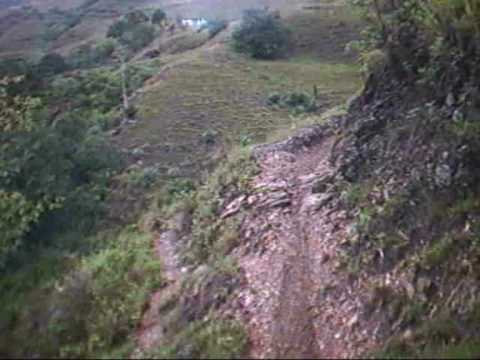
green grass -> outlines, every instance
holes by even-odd
[[[205,17],[209,19],[220,19],[231,20],[238,19],[241,15],[243,10],[254,7],[262,7],[266,5],[280,9],[285,16],[295,11],[300,4],[287,0],[245,0],[241,1],[233,0],[206,0],[191,2],[180,2],[176,0],[99,0],[88,7],[80,23],[62,34],[56,41],[45,42],[41,38],[47,28],[47,23],[52,19],[48,15],[42,19],[36,16],[28,18],[18,17],[15,25],[8,28],[0,37],[0,57],[15,57],[19,56],[38,57],[43,51],[54,51],[65,54],[83,43],[96,41],[103,38],[109,25],[119,14],[123,14],[132,8],[144,8],[159,7],[165,10],[170,18],[174,19],[178,16],[185,17]],[[74,11],[83,5],[87,0],[31,0],[30,2],[33,6],[44,14],[55,7],[70,11]],[[10,22],[11,17],[3,20],[6,24]],[[308,0],[304,0],[300,3],[308,4]]]
[[[339,6],[332,15],[326,11],[286,13],[286,20],[294,34],[291,54],[286,58],[275,61],[256,61],[234,53],[228,43],[214,41],[194,50],[175,55],[168,55],[163,58],[163,67],[159,74],[150,80],[137,104],[139,111],[139,123],[120,136],[121,145],[129,148],[148,143],[153,147],[143,160],[148,163],[160,164],[165,169],[179,166],[190,171],[189,175],[198,174],[200,169],[208,167],[212,149],[201,140],[206,133],[215,134],[216,149],[248,142],[258,143],[268,139],[279,130],[287,134],[300,124],[309,124],[317,122],[312,115],[308,120],[293,114],[289,109],[277,109],[267,105],[267,98],[272,92],[287,93],[294,91],[312,93],[315,86],[318,90],[321,111],[342,103],[360,88],[361,82],[358,65],[344,53],[344,46],[349,39],[354,38],[359,21],[348,11]],[[338,27],[338,22],[345,22],[346,26]]]
[[[185,358],[208,359],[234,359],[241,358],[245,353],[247,342],[247,336],[241,325],[234,321],[230,321],[214,319],[210,319],[205,321],[197,321],[191,324],[177,336],[176,340],[172,345],[159,348],[152,352],[151,357],[156,358]]]
[[[475,337],[467,337],[462,339],[462,334],[460,326],[448,316],[440,316],[440,317],[428,320],[416,331],[412,333],[412,339],[402,339],[398,338],[394,339],[388,343],[383,351],[375,355],[374,358],[389,359],[402,359],[406,358],[419,359],[476,359],[480,354],[480,340]]]
[[[174,65],[163,73],[155,84],[150,86],[138,104],[140,120],[139,124],[126,134],[124,141],[127,147],[137,144],[148,143],[161,147],[170,147],[170,152],[158,150],[150,161],[159,162],[171,167],[183,162],[192,164],[191,171],[195,172],[204,165],[200,161],[208,157],[208,147],[202,145],[201,140],[204,133],[210,131],[217,133],[216,143],[230,146],[239,144],[245,136],[256,142],[265,141],[266,136],[279,129],[289,127],[298,120],[287,110],[277,110],[267,105],[267,96],[274,91],[283,92],[297,90],[312,93],[314,85],[319,89],[319,106],[332,106],[344,101],[360,87],[357,65],[350,63],[331,64],[295,59],[271,62],[259,62],[221,51],[211,53],[193,54],[178,65]]]
[[[273,92],[312,91],[315,85],[319,91],[319,103],[327,108],[341,103],[358,89],[360,82],[359,67],[339,53],[339,46],[324,48],[330,53],[322,55],[320,45],[314,53],[295,48],[290,57],[277,61],[259,62],[234,54],[222,43],[208,43],[204,47],[150,62],[139,61],[135,65],[149,74],[163,66],[163,70],[150,81],[138,101],[139,124],[124,130],[117,138],[119,145],[131,151],[148,143],[143,161],[146,166],[153,165],[162,171],[174,167],[187,168],[195,176],[209,164],[212,151],[205,139],[212,137],[217,149],[223,146],[228,148],[269,139],[281,129],[285,135],[299,124],[314,123],[322,118],[317,114],[296,118],[287,110],[278,110],[266,105],[267,96]],[[150,236],[128,229],[119,234],[84,239],[94,251],[82,253],[38,253],[30,266],[0,279],[0,330],[9,329],[8,334],[0,338],[0,354],[20,357],[34,354],[70,357],[127,357],[133,346],[131,335],[141,316],[143,306],[151,291],[162,284],[160,265],[152,252]],[[235,267],[224,259],[238,238],[236,218],[223,222],[218,221],[222,198],[227,192],[234,196],[247,192],[249,179],[257,172],[246,147],[221,164],[205,184],[194,190],[184,183],[172,184],[173,190],[160,200],[159,208],[166,206],[170,215],[183,207],[193,212],[193,241],[185,246],[184,259],[196,265],[205,263],[235,272]],[[168,349],[159,350],[164,356],[182,355],[206,358],[220,357],[233,358],[243,355],[246,344],[246,335],[239,324],[211,317],[205,321],[199,319],[180,331]],[[67,49],[78,41],[92,39],[105,29],[105,23],[88,19],[57,40],[58,49]],[[326,17],[309,16],[288,19],[299,36],[296,41],[313,41],[321,29],[313,25]],[[210,10],[206,5],[217,4],[215,12],[228,17],[249,4],[235,2],[235,8],[230,9],[216,0],[210,0],[197,12]],[[143,172],[127,179],[135,188],[150,184],[150,174]],[[182,38],[182,49],[202,43],[203,39]],[[106,0],[97,5],[117,9],[127,3]],[[0,38],[0,54],[2,50],[1,41],[12,48],[7,51],[21,52],[17,45]],[[290,10],[293,2],[279,0],[279,4]],[[160,4],[164,2],[144,0],[138,3],[145,5]],[[32,50],[39,49],[27,41]],[[128,203],[125,207],[131,211],[132,205]]]
[[[10,330],[0,339],[0,354],[7,356],[22,357],[29,357],[37,354],[48,357],[85,357],[106,356],[110,353],[126,352],[131,346],[131,335],[143,313],[143,306],[150,293],[162,284],[160,264],[151,250],[150,236],[143,234],[132,228],[106,238],[96,237],[89,240],[103,242],[100,249],[78,259],[68,256],[50,253],[42,254],[28,266],[15,273],[3,277],[1,282],[2,290],[0,301],[2,305],[0,321]]]

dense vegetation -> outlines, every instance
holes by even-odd
[[[480,139],[478,121],[479,108],[480,8],[478,1],[466,0],[418,0],[401,1],[351,0],[371,23],[362,41],[355,43],[364,65],[366,83],[362,95],[351,103],[351,126],[347,131],[347,149],[342,155],[344,159],[341,171],[348,183],[345,195],[346,204],[357,210],[354,234],[346,250],[347,266],[351,272],[365,271],[373,277],[394,275],[407,281],[406,289],[396,289],[385,284],[376,287],[371,301],[385,313],[386,343],[382,357],[478,357],[480,338],[477,325],[480,294],[478,284],[479,254],[478,239],[480,235],[478,198]]]
[[[0,100],[2,105],[1,130],[2,150],[0,159],[2,206],[3,206],[1,227],[3,236],[1,254],[5,256],[20,246],[24,239],[39,243],[41,237],[39,232],[45,228],[54,226],[55,220],[51,216],[62,217],[59,223],[65,226],[69,223],[81,224],[88,221],[89,213],[94,216],[95,200],[103,199],[106,188],[98,185],[104,184],[110,171],[115,169],[117,162],[113,153],[99,135],[88,134],[88,123],[73,114],[69,114],[56,119],[51,119],[39,99],[16,97],[12,99],[7,97],[3,88]],[[69,219],[73,214],[83,220]],[[66,218],[61,215],[72,211]],[[35,230],[36,236],[31,234]]]
[[[107,37],[115,39],[122,45],[129,49],[131,52],[135,52],[143,48],[151,43],[158,32],[158,27],[162,30],[167,20],[165,12],[160,9],[154,9],[151,15],[141,10],[135,10],[130,12],[110,26],[107,32]]]
[[[109,204],[114,185],[123,186],[118,177],[123,170],[124,157],[112,143],[107,132],[122,122],[123,95],[128,97],[159,69],[155,61],[121,66],[118,55],[128,62],[128,57],[151,42],[159,29],[149,24],[150,18],[144,11],[132,11],[121,19],[128,25],[119,38],[111,39],[105,37],[94,43],[87,43],[75,48],[66,56],[49,51],[37,58],[1,59],[0,64],[0,301],[1,356],[48,356],[79,357],[107,355],[117,351],[129,351],[129,337],[140,317],[145,300],[151,291],[162,283],[159,264],[150,250],[150,237],[128,222],[113,222],[108,218]],[[53,20],[48,41],[52,41],[68,28],[76,26],[94,1],[88,1],[80,7],[65,11],[54,9],[47,15]],[[165,13],[153,10],[157,24]],[[124,48],[132,52],[125,57]]]
[[[227,193],[241,194],[257,170],[246,150],[236,161],[224,162],[202,187],[184,179],[169,183],[158,192],[146,220],[138,223],[139,212],[129,208],[124,219],[108,216],[129,191],[137,201],[147,189],[153,192],[162,168],[139,161],[125,170],[124,157],[110,143],[109,136],[119,130],[118,125],[135,116],[135,108],[121,109],[148,77],[158,73],[162,61],[129,62],[168,28],[169,20],[163,9],[132,10],[114,21],[101,41],[89,42],[62,54],[49,50],[31,59],[4,59],[0,63],[0,333],[8,329],[0,339],[0,356],[110,357],[131,356],[134,349],[131,333],[137,328],[149,293],[167,284],[151,249],[152,239],[141,230],[171,229],[174,213],[191,217],[191,228],[180,255],[185,265],[196,269],[162,306],[168,344],[153,351],[154,356],[214,357],[239,357],[248,343],[243,328],[233,321],[216,318],[215,311],[241,281],[241,274],[229,254],[240,238],[238,222],[218,220]],[[381,316],[386,345],[382,356],[405,357],[477,356],[479,350],[480,290],[477,277],[480,266],[480,174],[479,77],[480,41],[480,5],[474,0],[349,0],[370,22],[362,40],[350,44],[358,51],[366,82],[362,94],[350,102],[345,124],[338,122],[338,143],[346,142],[339,160],[338,198],[355,219],[342,246],[341,262],[353,280],[361,271],[375,278],[401,276],[407,289],[389,288],[387,282],[375,284],[371,301],[372,316]],[[233,34],[233,49],[257,59],[278,59],[289,52],[290,32],[278,15],[267,10],[249,10]],[[312,95],[287,84],[268,96],[249,83],[269,110],[284,111],[295,121],[297,115],[312,115],[323,105],[316,84]],[[78,25],[88,8],[83,5],[70,11],[52,10],[45,16],[52,21],[42,39],[49,42],[59,39],[65,31]],[[228,76],[219,77],[195,65],[191,77],[200,82],[199,91],[183,102],[198,102],[210,82],[232,81],[233,71],[226,70]],[[284,62],[256,62],[266,68],[248,67],[239,77],[253,72],[256,81],[282,82],[264,70],[270,66],[291,64],[289,58]],[[202,132],[197,146],[216,144],[220,136],[216,128]],[[222,20],[207,24],[208,40],[227,26]],[[137,161],[144,148],[135,144],[124,153]],[[159,118],[169,111],[181,112],[172,101],[159,110]],[[171,68],[170,76],[181,84],[182,77]],[[206,93],[205,108],[215,107]],[[252,141],[246,134],[240,141],[243,146]],[[176,88],[156,89],[175,93]],[[151,106],[160,107],[155,97]],[[169,221],[160,223],[158,214]],[[223,63],[215,71],[225,71]]]

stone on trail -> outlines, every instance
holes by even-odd
[[[306,197],[303,201],[301,209],[302,212],[317,211],[328,203],[333,199],[333,194],[314,194]]]
[[[224,219],[238,213],[242,206],[244,202],[244,200],[248,197],[245,195],[241,195],[230,203],[225,209],[223,213],[220,215],[221,219]]]

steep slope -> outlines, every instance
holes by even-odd
[[[479,357],[479,291],[478,272],[479,258],[478,143],[478,90],[475,84],[479,69],[471,52],[446,53],[430,57],[425,52],[439,50],[423,47],[425,38],[414,33],[415,27],[404,26],[392,34],[386,49],[376,51],[379,62],[372,68],[361,95],[351,100],[344,115],[332,117],[325,126],[314,126],[281,143],[254,148],[253,153],[254,172],[244,171],[243,162],[230,165],[203,187],[187,208],[193,219],[183,239],[187,253],[185,257],[193,266],[207,263],[213,270],[223,256],[237,264],[227,270],[230,277],[227,295],[219,300],[215,296],[222,286],[215,282],[206,301],[221,319],[234,319],[244,324],[249,342],[246,353],[252,357],[353,357],[377,355],[381,357]],[[204,308],[192,317],[198,322],[206,312]],[[430,74],[425,68],[429,60],[437,71]],[[189,342],[183,339],[177,349],[188,349]],[[193,299],[203,299],[204,292],[193,292]]]
[[[331,353],[355,353],[353,348],[342,349],[335,328],[322,329],[321,320],[311,320],[309,311],[296,316],[305,306],[313,312],[323,311],[315,294],[327,284],[319,278],[332,276],[331,270],[324,265],[314,277],[308,273],[321,262],[309,256],[311,250],[331,237],[317,239],[313,233],[316,225],[308,221],[302,205],[310,185],[291,187],[291,215],[280,213],[277,236],[286,255],[273,249],[268,258],[253,248],[250,258],[242,253],[259,241],[242,234],[250,220],[233,214],[237,205],[244,207],[244,199],[234,202],[232,215],[223,214],[224,208],[240,195],[256,195],[258,183],[279,175],[296,184],[302,176],[331,170],[326,161],[331,139],[297,155],[298,166],[276,165],[267,159],[251,161],[248,144],[267,139],[277,130],[289,133],[298,126],[324,121],[318,114],[330,106],[341,103],[359,87],[358,67],[343,50],[347,41],[357,37],[358,20],[343,8],[331,4],[319,11],[301,10],[286,17],[295,34],[292,52],[282,60],[259,62],[231,52],[228,46],[228,31],[186,51],[182,48],[152,61],[134,57],[130,65],[148,73],[161,69],[132,100],[139,109],[139,117],[108,133],[131,162],[125,171],[113,178],[108,199],[109,215],[102,226],[117,225],[86,239],[78,234],[72,236],[82,248],[55,249],[29,267],[10,274],[2,283],[8,294],[1,299],[8,308],[1,314],[0,327],[8,330],[0,343],[0,352],[6,356],[112,357],[141,356],[239,357],[248,353],[288,356],[298,352],[317,356],[327,349]],[[267,100],[273,91],[288,94],[298,92],[317,97],[319,111],[308,114],[270,105]],[[272,289],[283,296],[258,295],[259,304],[265,301],[265,313],[259,315],[250,294],[264,291],[263,265],[278,261],[280,281]],[[277,206],[263,208],[263,201],[286,201],[273,192],[262,199],[252,200],[251,222],[268,222],[263,213],[276,216]],[[355,310],[349,306],[333,314],[339,321],[353,321]],[[242,148],[234,161],[225,161],[221,155],[236,146]],[[90,16],[90,21],[110,19],[116,8]],[[292,340],[303,338],[304,333],[318,340],[294,344]],[[264,171],[255,179],[256,167],[266,160]],[[66,46],[75,46],[76,38],[66,34]],[[149,202],[151,210],[138,222],[138,214],[145,211]],[[281,320],[271,327],[266,325],[276,316]],[[317,31],[322,33],[322,41],[314,42]],[[99,29],[82,22],[94,34]],[[103,6],[109,2],[98,1],[90,6]],[[24,302],[12,302],[20,293]],[[211,177],[206,172],[216,167],[215,174]],[[310,234],[297,231],[304,226]],[[38,340],[30,334],[42,333]],[[41,287],[36,274],[41,273]],[[256,320],[263,325],[255,329]],[[185,31],[185,39],[193,33]],[[342,41],[334,41],[340,33]],[[292,321],[296,326],[285,328]],[[297,240],[302,246],[296,250]]]

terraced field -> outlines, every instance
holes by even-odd
[[[140,112],[139,122],[122,133],[118,139],[123,148],[131,149],[142,147],[145,151],[145,162],[152,165],[158,165],[166,171],[173,168],[173,174],[180,170],[185,175],[197,173],[199,168],[205,168],[212,158],[231,146],[247,142],[262,142],[275,132],[298,127],[306,123],[318,121],[318,116],[314,114],[296,116],[290,111],[267,106],[268,95],[275,92],[282,93],[294,91],[303,91],[312,94],[315,86],[318,91],[319,112],[343,102],[360,87],[359,69],[355,62],[344,50],[346,43],[355,38],[357,22],[347,10],[331,6],[330,8],[314,11],[300,10],[286,17],[294,35],[294,43],[290,55],[282,60],[272,61],[255,61],[234,53],[229,49],[228,31],[197,49],[169,57],[164,63],[158,75],[149,81],[137,102]],[[331,20],[331,12],[335,13],[335,20]],[[341,41],[336,40],[340,33]]]

